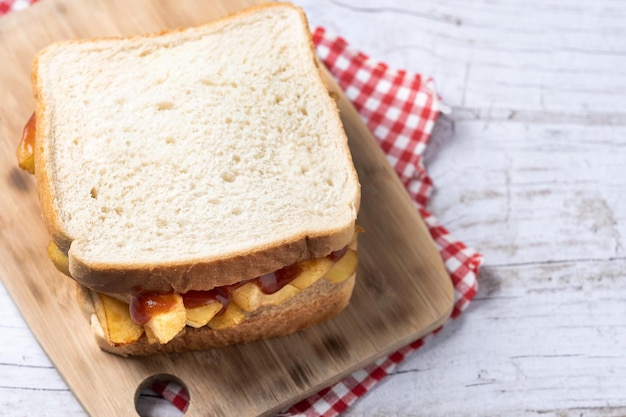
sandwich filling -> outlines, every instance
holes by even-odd
[[[196,291],[192,290],[182,294],[172,292],[161,293],[137,289],[131,295],[107,294],[89,291],[95,314],[92,324],[113,347],[134,343],[145,334],[149,343],[165,344],[169,342],[187,326],[197,328],[207,326],[215,330],[225,329],[238,325],[246,319],[247,315],[265,306],[279,305],[322,279],[338,285],[355,274],[358,263],[356,247],[356,236],[361,229],[357,225],[357,232],[349,245],[324,257],[298,262],[267,274],[251,279],[205,291]],[[51,241],[48,251],[53,264],[62,272],[70,276],[68,257]]]

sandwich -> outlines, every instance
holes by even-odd
[[[271,3],[246,10],[205,25],[140,36],[67,41],[51,44],[34,58],[32,77],[36,111],[25,127],[17,152],[19,166],[35,174],[43,219],[51,238],[47,253],[55,266],[77,284],[79,301],[100,348],[123,356],[205,349],[285,335],[330,319],[347,306],[355,283],[360,187],[335,101],[323,82],[304,12],[288,3]]]

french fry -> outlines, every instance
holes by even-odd
[[[115,345],[121,345],[133,343],[141,337],[144,332],[144,328],[132,320],[128,309],[128,305],[116,299],[106,295],[92,292],[92,300],[96,315],[101,325],[106,339],[111,343]]]
[[[325,274],[324,279],[334,283],[339,283],[347,279],[354,274],[357,268],[358,264],[358,257],[357,252],[349,248],[344,255],[339,259],[329,271]]]

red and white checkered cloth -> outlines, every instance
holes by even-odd
[[[455,302],[452,318],[457,317],[468,305],[476,293],[477,273],[482,260],[481,255],[453,237],[425,208],[434,185],[422,163],[422,158],[435,122],[441,109],[441,103],[435,91],[433,80],[401,70],[393,70],[386,65],[350,48],[344,39],[329,34],[319,27],[312,36],[319,56],[335,77],[378,141],[422,216],[440,252],[455,288]],[[409,355],[425,343],[422,338],[365,368],[354,373],[338,383],[293,406],[280,415],[310,417],[329,417],[338,415],[371,389]],[[189,402],[189,396],[174,383],[153,385],[152,390],[175,405],[180,411],[185,411]],[[9,12],[23,9],[38,0],[0,0],[0,16]]]
[[[26,8],[30,5],[36,2],[38,0],[0,0],[0,17],[12,11],[17,11],[22,10]]]

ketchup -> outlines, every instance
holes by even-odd
[[[165,313],[173,309],[177,303],[177,296],[173,293],[142,292],[131,297],[129,309],[132,320],[139,324],[146,324],[153,316]]]
[[[197,308],[217,301],[222,304],[222,308],[218,313],[218,315],[223,313],[231,302],[231,294],[228,288],[219,287],[206,291],[199,291],[191,290],[183,294],[182,295],[185,308]]]
[[[337,261],[343,257],[346,253],[348,249],[348,246],[347,246],[342,249],[332,252],[328,255],[327,254],[327,258],[334,262]]]
[[[34,112],[24,127],[23,133],[17,149],[18,165],[23,169],[32,174],[34,173],[34,151],[36,132],[36,118]]]
[[[272,294],[278,291],[293,280],[300,274],[301,270],[300,266],[297,264],[293,264],[280,269],[274,272],[260,276],[255,281],[264,294]]]

